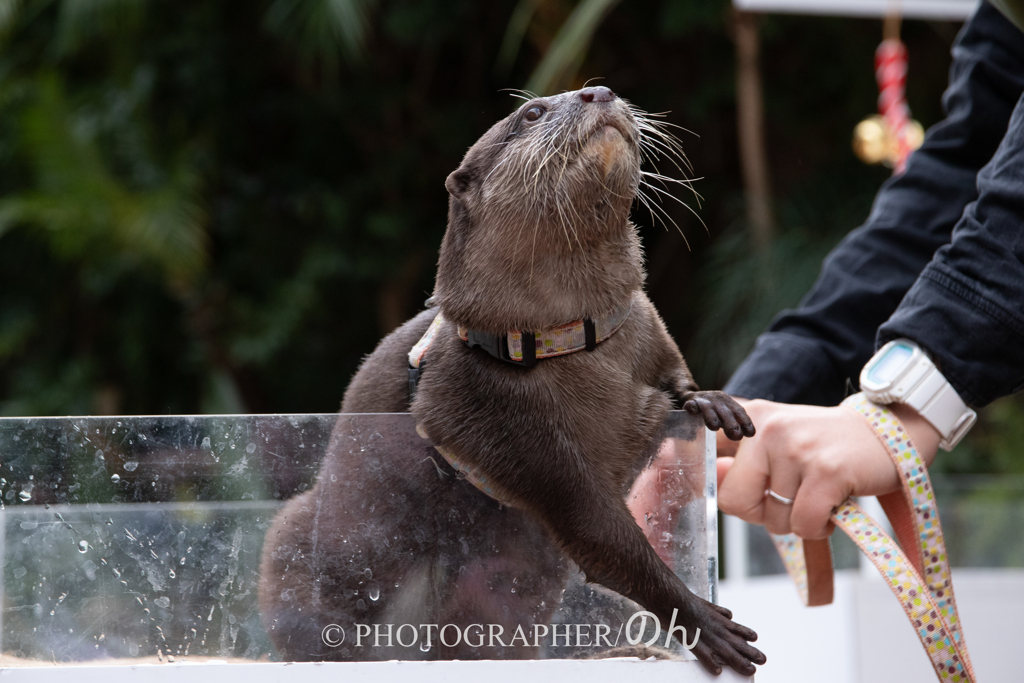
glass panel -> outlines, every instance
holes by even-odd
[[[271,638],[275,629],[336,641],[341,633],[321,633],[332,622],[345,629],[345,641],[334,650],[353,660],[438,658],[437,631],[419,624],[453,625],[444,635],[483,640],[476,657],[579,657],[625,643],[621,628],[639,607],[599,586],[586,585],[534,522],[515,510],[496,504],[462,480],[416,431],[411,414],[374,415],[206,416],[0,419],[0,486],[3,607],[0,631],[4,666],[41,661],[228,659],[304,659],[303,654]],[[714,518],[713,440],[697,418],[673,411],[657,459],[641,476],[655,483],[661,501],[635,497],[638,521],[660,553],[698,596],[713,596],[717,553]],[[268,529],[277,546],[299,549],[268,563],[268,594],[304,607],[303,623],[260,612],[261,557]],[[300,515],[320,515],[316,533],[299,533],[291,546],[279,540],[289,525],[272,523],[290,498]],[[318,472],[327,448],[344,450],[337,466]],[[392,624],[391,647],[387,647],[385,624]],[[513,638],[520,623],[527,638]],[[494,624],[504,628],[493,642]]]

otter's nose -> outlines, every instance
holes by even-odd
[[[616,99],[616,95],[608,88],[604,86],[586,87],[579,91],[579,96],[582,101],[586,103],[597,102],[610,102]]]

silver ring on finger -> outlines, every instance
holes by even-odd
[[[794,500],[780,495],[776,493],[769,488],[765,490],[765,495],[770,497],[784,505],[793,505]]]

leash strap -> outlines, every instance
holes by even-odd
[[[886,449],[900,473],[901,490],[878,498],[891,523],[899,545],[850,498],[832,513],[831,520],[852,539],[879,571],[903,607],[930,659],[939,680],[954,683],[975,683],[976,679],[963,634],[955,602],[950,570],[935,498],[924,464],[901,423],[886,407],[873,404],[862,393],[847,398],[842,405],[863,415]],[[772,538],[805,603],[809,606],[828,604],[832,598],[832,564],[827,541],[808,541],[789,534]]]

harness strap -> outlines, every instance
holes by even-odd
[[[841,404],[863,415],[886,448],[900,475],[901,491],[880,496],[879,500],[891,522],[899,545],[850,498],[834,511],[831,518],[858,546],[879,571],[903,607],[929,657],[939,680],[957,683],[974,683],[976,679],[962,631],[954,596],[950,570],[935,498],[924,464],[901,423],[887,408],[873,404],[862,394],[854,394]],[[832,597],[832,569],[828,541],[808,541],[789,534],[772,537],[790,575],[794,578],[805,604],[811,606],[831,603]]]

